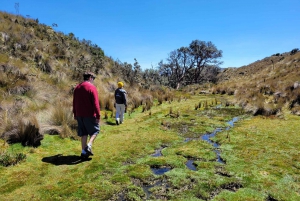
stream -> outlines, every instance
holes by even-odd
[[[225,163],[223,159],[222,159],[220,155],[219,144],[211,140],[212,136],[213,137],[219,132],[223,131],[224,130],[220,128],[216,128],[212,133],[204,134],[197,138],[187,138],[183,141],[186,142],[193,140],[202,140],[206,141],[211,144],[214,148],[213,150],[216,154],[216,161],[223,164]],[[160,186],[164,189],[167,190],[169,187],[166,181],[162,180],[163,181],[158,181],[150,185],[142,185],[143,190],[146,196],[147,201],[150,197],[152,193],[151,194],[151,189],[154,187]],[[153,174],[158,175],[162,175],[167,172],[171,170],[173,168],[167,167],[151,167]],[[197,167],[194,164],[194,160],[192,159],[188,159],[185,165],[189,169],[193,171],[197,171]],[[159,157],[163,156],[162,151],[167,146],[163,146],[158,149],[150,156],[155,157]],[[235,122],[239,120],[238,116],[233,118],[233,119],[227,122],[230,125],[224,129],[228,130],[232,127],[233,127]]]
[[[215,136],[216,136],[217,133],[222,131],[224,130],[220,128],[216,128],[212,133],[205,134],[200,136],[200,139],[206,141],[211,144],[214,148],[213,150],[216,154],[216,161],[223,164],[225,163],[223,159],[221,158],[219,148],[220,145],[217,143],[212,141],[211,138]],[[155,167],[151,168],[152,172],[157,175],[161,175],[170,170],[172,169],[170,168],[162,167],[160,168]],[[196,171],[197,169],[195,165],[194,166],[194,161],[193,159],[189,159],[186,163],[187,168],[188,168],[191,170]],[[229,129],[235,125],[233,124],[239,120],[239,118],[238,117],[234,117],[233,119],[227,122],[230,125],[224,129],[226,130],[230,130]],[[154,154],[150,155],[154,157],[158,157],[162,156],[162,149],[166,147],[160,147],[162,148],[157,149]],[[186,142],[187,142],[191,140],[199,140],[199,138],[187,138],[183,141]]]

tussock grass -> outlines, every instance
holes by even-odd
[[[3,153],[1,154],[0,155],[0,165],[4,166],[5,167],[6,167],[18,164],[20,162],[24,161],[26,159],[26,155],[25,155],[22,153],[11,154],[7,153]]]
[[[43,139],[43,135],[40,134],[40,129],[39,124],[35,116],[31,114],[31,116],[24,118],[18,118],[13,121],[11,120],[5,120],[7,121],[9,125],[6,125],[5,129],[1,136],[1,138],[5,139],[8,143],[20,143],[24,146],[30,146],[37,147],[39,146],[42,139]]]
[[[50,123],[53,125],[62,126],[60,125],[67,124],[71,125],[74,119],[72,111],[72,104],[70,101],[66,100],[61,102],[56,103],[52,109]]]
[[[295,115],[300,113],[296,105],[293,107],[295,100],[294,94],[297,94],[298,88],[297,84],[300,80],[299,79],[299,59],[300,52],[299,51],[294,54],[289,52],[279,55],[272,55],[271,57],[267,57],[262,60],[253,63],[239,68],[228,68],[219,74],[219,80],[217,85],[213,86],[212,91],[213,94],[221,94],[234,95],[235,99],[233,102],[238,104],[253,114],[262,114],[267,116],[279,113],[286,104],[293,106],[290,108]],[[279,99],[281,104],[277,104]],[[265,102],[269,104],[261,104]]]

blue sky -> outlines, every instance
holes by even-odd
[[[77,38],[89,40],[103,49],[106,55],[124,62],[133,64],[135,57],[143,69],[155,68],[158,62],[167,58],[170,52],[183,46],[188,46],[193,40],[210,41],[219,49],[223,51],[222,63],[221,67],[241,67],[276,53],[288,52],[295,48],[300,48],[300,0],[294,0],[84,0],[50,0],[46,1],[28,0],[0,0],[0,10],[13,14],[18,13],[23,16],[29,16],[34,19],[38,18],[39,22],[51,26],[54,22],[59,26],[55,30],[67,34],[72,32]],[[18,3],[18,10],[14,7]]]

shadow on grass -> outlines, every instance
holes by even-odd
[[[74,155],[64,156],[61,154],[57,154],[59,155],[56,155],[48,157],[44,157],[42,160],[43,162],[50,163],[56,165],[75,165],[84,162],[92,160],[91,158],[83,159],[79,156]]]
[[[107,125],[111,125],[115,126],[118,125],[114,122],[107,121],[106,123]]]

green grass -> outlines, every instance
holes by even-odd
[[[299,181],[299,160],[300,156],[299,147],[300,142],[299,133],[300,126],[299,122],[300,118],[286,113],[284,119],[257,117],[245,120],[239,123],[232,129],[219,135],[218,138],[222,146],[222,151],[224,159],[229,162],[225,165],[227,170],[243,180],[244,186],[264,193],[278,200],[295,200],[299,199],[300,188]],[[230,135],[230,143],[227,136]]]
[[[167,199],[172,200],[266,200],[268,196],[280,200],[297,200],[300,191],[299,184],[299,141],[298,134],[300,117],[285,114],[285,119],[268,119],[260,117],[242,119],[230,130],[221,132],[213,139],[221,144],[221,155],[227,164],[218,163],[212,145],[202,140],[195,140],[184,142],[186,137],[198,138],[204,133],[213,131],[216,127],[223,128],[228,127],[227,121],[242,114],[239,108],[232,107],[224,108],[218,110],[201,108],[197,110],[193,107],[201,101],[220,99],[220,96],[193,96],[187,100],[165,102],[161,105],[156,105],[151,108],[151,115],[147,112],[143,112],[141,107],[137,109],[130,116],[126,113],[124,124],[118,126],[114,125],[114,118],[101,119],[101,133],[96,140],[93,146],[94,155],[91,160],[76,164],[75,158],[80,155],[80,141],[50,135],[46,135],[40,147],[36,148],[22,147],[19,143],[5,148],[8,153],[22,153],[26,155],[26,160],[10,167],[0,167],[0,192],[2,200],[117,200],[121,197],[125,200],[143,200],[147,198],[153,200]],[[172,169],[163,175],[154,175],[150,167],[168,167]],[[197,169],[193,171],[187,168],[185,164],[188,159],[193,159]],[[150,155],[162,146],[162,157],[154,157]],[[174,118],[169,114],[171,106],[174,114],[179,113],[179,118]],[[142,189],[149,185],[154,185],[149,191],[149,195]]]

